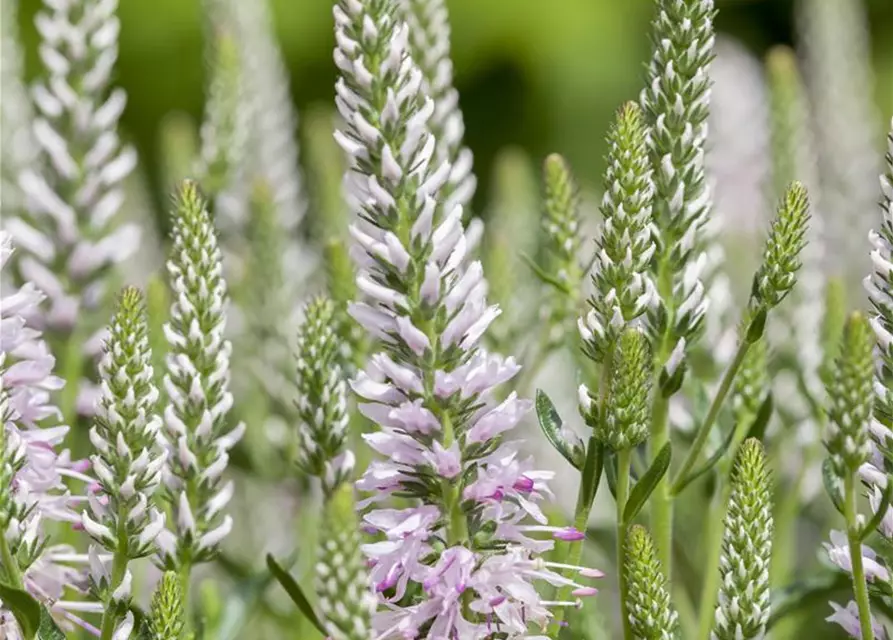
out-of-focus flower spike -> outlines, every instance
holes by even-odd
[[[334,491],[325,505],[322,526],[326,533],[319,542],[314,580],[316,593],[326,629],[332,637],[347,640],[367,640],[371,635],[371,617],[377,607],[377,601],[370,586],[364,557],[361,550],[361,539],[352,486],[344,484]]]
[[[453,84],[453,65],[450,55],[450,32],[449,17],[445,0],[400,0],[401,17],[408,23],[412,58],[421,70],[424,80],[424,92],[433,99],[435,108],[427,125],[437,142],[435,149],[435,163],[449,162],[451,167],[449,177],[441,189],[444,209],[448,211],[457,205],[468,208],[476,188],[476,178],[473,172],[473,153],[463,143],[465,124],[459,104],[459,95]]]
[[[871,68],[870,43],[865,3],[846,0],[798,0],[795,4],[795,21],[798,52],[803,62],[803,73],[810,99],[813,127],[821,182],[815,195],[818,209],[826,218],[825,245],[835,247],[834,256],[828,256],[835,272],[849,276],[847,283],[852,285],[854,272],[861,278],[863,266],[853,258],[863,255],[863,239],[871,226],[871,214],[876,204],[876,176],[878,172],[877,141],[880,135],[873,93],[874,80]]]
[[[820,189],[815,147],[809,120],[809,106],[798,68],[795,53],[787,47],[780,46],[772,49],[765,60],[771,92],[771,129],[774,193],[776,198],[782,198],[786,188],[793,180],[801,180],[811,194],[820,194]],[[806,235],[807,242],[801,253],[802,266],[797,287],[793,294],[791,302],[781,307],[782,315],[771,327],[770,338],[774,346],[782,348],[788,345],[797,347],[794,355],[802,365],[802,375],[809,391],[815,399],[821,399],[824,392],[819,373],[822,365],[821,328],[826,281],[824,269],[825,252],[822,213],[816,208],[822,204],[813,200],[809,228]],[[835,333],[835,343],[840,333]]]
[[[749,439],[743,443],[737,455],[731,478],[731,496],[725,520],[725,529],[722,554],[720,558],[720,584],[714,629],[711,636],[716,640],[742,640],[763,638],[770,613],[770,590],[769,571],[773,530],[771,483],[763,448],[757,439]]]
[[[151,602],[149,626],[153,635],[153,640],[180,640],[185,626],[185,615],[181,582],[176,573],[169,571],[164,573],[161,580],[157,586]]]
[[[23,196],[18,184],[18,178],[22,171],[31,166],[38,157],[38,148],[32,134],[33,113],[29,97],[24,84],[22,58],[18,35],[18,0],[1,0],[0,5],[0,52],[2,52],[3,64],[0,70],[0,90],[4,98],[0,102],[0,183],[2,187],[2,216],[5,221],[20,214],[25,204]]]
[[[190,115],[180,112],[168,113],[162,120],[159,129],[159,144],[161,168],[161,182],[166,192],[172,192],[180,182],[193,174],[199,162],[200,154],[200,138],[197,124]]]
[[[333,108],[318,107],[301,114],[304,125],[305,142],[303,147],[307,170],[308,188],[313,206],[309,208],[310,218],[310,230],[313,237],[325,240],[346,238],[349,223],[348,210],[343,191],[344,171],[344,155],[332,136],[332,132],[336,125],[336,114]]]
[[[557,154],[552,154],[544,161],[545,206],[541,226],[545,236],[541,269],[553,285],[549,295],[550,343],[556,344],[564,340],[567,327],[578,311],[583,283],[583,269],[580,264],[581,235],[578,188],[567,161]]]
[[[347,401],[347,385],[341,364],[335,318],[335,307],[331,300],[321,297],[310,302],[306,307],[304,323],[299,331],[296,347],[298,393],[296,403],[299,419],[297,435],[297,464],[305,473],[321,478],[325,494],[330,495],[353,473],[353,454],[344,450],[348,424]]]
[[[210,80],[204,119],[201,128],[201,145],[199,174],[201,186],[211,199],[234,185],[246,142],[245,119],[240,112],[242,96],[242,66],[236,37],[222,20],[212,18],[213,40],[211,47]]]
[[[590,311],[578,322],[585,353],[598,363],[609,357],[618,338],[626,327],[634,323],[657,303],[657,294],[648,269],[656,248],[651,236],[653,187],[646,146],[647,134],[640,108],[634,103],[627,103],[618,112],[608,136],[609,149],[604,183],[605,191],[601,207],[604,220],[597,244],[592,275],[595,291],[589,300]],[[691,308],[691,315],[703,315],[703,309]]]
[[[765,336],[761,337],[752,343],[746,354],[733,384],[732,397],[732,408],[736,424],[741,428],[747,428],[740,425],[749,425],[757,416],[770,391],[771,383],[769,372],[769,350]]]
[[[630,528],[625,547],[624,560],[629,581],[627,608],[629,612],[629,622],[635,637],[644,640],[676,640],[679,636],[678,615],[672,606],[665,578],[651,539],[645,528],[639,525],[635,525]]]
[[[98,327],[82,311],[96,309],[105,298],[108,269],[131,256],[139,244],[139,230],[134,224],[121,224],[118,214],[124,200],[123,181],[136,165],[136,151],[121,142],[116,128],[127,101],[122,89],[111,89],[111,80],[118,49],[119,20],[115,14],[118,3],[75,0],[71,2],[47,2],[35,20],[41,39],[41,57],[45,70],[45,79],[34,87],[32,95],[36,112],[32,132],[41,150],[40,164],[25,169],[18,182],[28,201],[28,213],[5,221],[5,226],[23,252],[17,264],[20,280],[38,282],[51,303],[45,316],[47,327],[68,334],[77,325],[86,337]]]
[[[228,299],[216,236],[205,202],[194,183],[185,181],[176,195],[173,216],[172,246],[168,269],[173,298],[169,321],[164,330],[168,341],[167,372],[164,383],[169,403],[163,414],[169,448],[165,495],[171,509],[173,530],[163,531],[158,540],[161,562],[167,570],[187,571],[195,564],[208,561],[214,557],[221,541],[232,527],[232,519],[224,512],[233,488],[223,477],[228,461],[228,452],[242,437],[244,425],[230,426],[229,413],[234,400],[228,389],[230,376],[229,363],[232,346],[224,337]]]
[[[826,443],[832,468],[837,478],[841,480],[856,473],[861,465],[867,461],[871,452],[870,431],[874,400],[874,372],[873,351],[875,339],[869,322],[860,314],[854,312],[847,321],[833,378],[828,385],[829,406],[828,411],[829,420],[826,437]]]

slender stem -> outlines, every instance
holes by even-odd
[[[672,562],[672,535],[673,505],[666,476],[658,485],[653,492],[650,500],[651,504],[650,519],[652,534],[655,544],[656,554],[666,573],[667,580],[671,582]],[[652,410],[650,449],[652,462],[662,448],[669,440],[668,401],[658,389],[655,394]]]
[[[191,611],[190,592],[191,562],[185,562],[180,566],[179,573],[179,577],[182,595],[181,596],[184,624],[182,637],[189,638],[193,627],[193,620]]]
[[[698,426],[694,442],[687,455],[679,471],[673,484],[674,489],[686,478],[698,460],[716,420],[730,391],[735,378],[741,366],[752,343],[743,338],[739,344],[734,358],[724,375],[704,421]]]
[[[701,640],[709,640],[715,620],[716,599],[719,587],[720,573],[720,560],[722,552],[722,541],[724,529],[724,522],[731,493],[727,473],[722,473],[719,482],[706,522],[703,547],[707,549],[706,565],[704,569],[699,611],[699,624],[697,638]]]
[[[844,481],[845,501],[844,508],[847,525],[847,533],[852,569],[854,592],[859,614],[861,633],[862,640],[873,640],[874,636],[871,621],[871,616],[866,578],[863,563],[859,526],[857,522],[856,503],[856,488],[853,474],[848,474]]]
[[[0,558],[2,558],[4,572],[11,586],[21,589],[23,585],[22,575],[17,562],[13,556],[8,542],[4,536],[0,534]]]
[[[449,516],[447,534],[449,545],[456,545],[464,543],[468,538],[467,520],[461,508],[461,497],[458,484],[445,479],[442,483],[442,488],[445,505]],[[448,448],[453,444],[455,437],[453,426],[449,414],[445,412],[441,417],[443,432],[443,448]]]
[[[574,528],[579,531],[585,531],[591,513],[593,492],[581,482],[578,491],[574,520]],[[599,384],[599,420],[603,416],[607,406],[608,394],[613,368],[613,348],[609,348],[603,363]],[[582,557],[583,547],[583,541],[569,542],[565,562],[573,566],[579,565]],[[587,447],[587,461],[593,453],[598,443],[593,435],[589,440]],[[555,614],[555,621],[560,629],[565,613],[563,606]],[[570,589],[564,586],[559,592],[557,599],[561,601],[566,599]]]
[[[625,640],[632,640],[633,636],[627,607],[628,591],[628,580],[624,558],[624,548],[626,540],[628,524],[623,516],[628,498],[630,483],[631,449],[623,449],[617,452],[617,478],[616,501],[617,538],[616,545],[619,598],[624,637]]]
[[[128,539],[126,527],[127,517],[126,509],[122,506],[118,509],[117,526],[118,543],[113,558],[108,594],[102,618],[100,640],[111,640],[118,623],[119,616],[117,606],[113,606],[112,596],[121,584],[126,574],[129,559],[128,550]]]

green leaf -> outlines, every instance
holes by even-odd
[[[302,613],[324,637],[328,635],[309,601],[304,594],[301,588],[290,574],[283,569],[270,554],[267,554],[266,559],[267,566],[272,574],[285,590]]]
[[[603,453],[604,461],[603,463],[605,476],[607,481],[609,490],[616,501],[617,487],[617,479],[618,473],[616,455],[612,450],[605,448]]]
[[[600,480],[601,475],[605,464],[605,455],[604,448],[596,441],[594,437],[591,437],[588,444],[585,464],[583,468],[581,483],[582,492],[580,498],[581,506],[591,507],[596,495]]]
[[[842,514],[844,513],[844,507],[842,497],[839,490],[836,485],[838,479],[831,462],[830,458],[826,458],[823,463],[822,468],[822,478],[825,489],[836,509]]]
[[[875,512],[871,520],[866,523],[863,528],[860,535],[860,541],[863,541],[876,530],[887,513],[893,498],[893,477],[887,474],[887,479],[886,486],[883,492],[881,502]]]
[[[671,494],[674,496],[678,495],[694,481],[712,469],[720,461],[731,445],[735,438],[735,430],[731,429],[724,440],[721,444],[701,467],[694,470],[687,476],[678,480],[671,489]]]
[[[650,467],[632,489],[623,514],[624,523],[631,523],[665,475],[670,465],[672,457],[672,444],[668,441],[659,452]]]
[[[40,607],[39,624],[37,635],[38,640],[65,640],[66,636],[56,624],[48,610],[44,607]]]
[[[585,452],[579,447],[573,447],[561,434],[563,422],[550,398],[541,390],[537,388],[535,404],[538,420],[543,433],[555,449],[573,466],[578,470],[582,471],[585,463]]]
[[[41,622],[41,605],[29,594],[23,590],[0,582],[0,598],[3,602],[4,606],[12,612],[18,623],[26,640],[34,639],[39,629]]]
[[[551,286],[566,294],[570,294],[567,284],[558,280],[547,273],[529,256],[525,254],[521,254],[521,257],[534,273],[542,282]]]
[[[745,336],[745,340],[750,343],[754,343],[763,335],[767,320],[767,310],[761,306],[753,315],[748,325]],[[754,284],[754,288],[757,289],[757,280],[755,279]]]
[[[753,438],[762,441],[765,435],[766,430],[774,410],[774,401],[771,391],[766,397],[760,406],[747,434],[746,438]]]

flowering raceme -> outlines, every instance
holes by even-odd
[[[18,289],[5,290],[0,302],[0,473],[0,548],[2,555],[0,574],[3,582],[21,588],[51,608],[52,613],[60,619],[93,629],[71,611],[99,612],[102,608],[92,603],[74,602],[65,599],[66,589],[78,589],[84,578],[82,567],[87,559],[68,545],[51,545],[45,529],[46,522],[57,521],[72,523],[79,521],[74,509],[77,500],[67,490],[66,477],[90,480],[82,474],[84,464],[72,464],[67,451],[57,451],[68,430],[67,426],[42,426],[46,423],[54,425],[61,415],[50,399],[50,393],[61,388],[64,382],[53,374],[55,361],[40,333],[26,326],[24,318],[35,311],[45,297],[31,282]],[[25,637],[0,598],[0,631],[13,640]],[[5,279],[7,266],[12,250],[11,238],[3,232],[0,236],[0,275]]]
[[[514,428],[531,406],[512,392],[499,403],[496,389],[520,370],[514,359],[486,353],[478,344],[500,309],[486,304],[486,285],[479,262],[466,262],[467,241],[461,221],[462,207],[440,208],[439,191],[450,174],[450,163],[432,164],[436,142],[426,128],[435,103],[421,93],[422,75],[409,56],[407,26],[396,19],[390,2],[350,0],[335,7],[336,39],[335,61],[342,74],[336,85],[336,102],[347,126],[335,135],[350,159],[349,185],[361,206],[351,231],[356,244],[353,254],[358,266],[357,285],[367,300],[351,305],[352,316],[383,344],[353,383],[361,412],[380,426],[365,440],[387,460],[373,462],[357,486],[376,493],[365,502],[375,507],[363,519],[379,540],[365,546],[373,582],[387,609],[373,620],[378,637],[472,638],[499,631],[511,637],[526,637],[531,626],[546,628],[554,604],[539,595],[534,583],[572,584],[578,597],[596,592],[561,575],[539,555],[552,548],[554,542],[529,535],[544,532],[560,539],[579,540],[580,532],[550,526],[537,503],[550,495],[546,482],[553,474],[535,470],[501,434]],[[389,509],[379,504],[391,496],[415,498],[416,506]],[[589,570],[570,568],[589,576]]]

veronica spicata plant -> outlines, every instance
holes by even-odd
[[[164,385],[169,402],[163,413],[168,452],[166,475],[166,499],[173,517],[157,539],[161,564],[186,576],[195,565],[211,560],[218,551],[220,543],[232,529],[233,519],[224,509],[234,493],[233,483],[222,478],[229,459],[228,452],[244,434],[244,423],[230,427],[228,415],[234,401],[228,389],[231,345],[224,337],[227,297],[217,239],[206,205],[195,184],[187,181],[182,184],[175,198],[171,256],[167,265],[173,297],[169,322],[164,328],[169,347]]]
[[[363,413],[381,426],[366,441],[388,459],[373,462],[357,486],[374,493],[368,501],[376,507],[363,518],[378,540],[366,546],[374,588],[392,607],[372,620],[379,638],[406,636],[473,637],[488,635],[495,625],[510,637],[524,637],[532,627],[545,629],[553,608],[575,603],[551,602],[533,584],[573,585],[577,596],[589,595],[596,590],[563,576],[540,555],[553,547],[553,540],[538,538],[538,532],[573,541],[582,535],[575,530],[549,526],[537,503],[548,494],[546,474],[535,470],[501,434],[513,428],[531,405],[512,393],[499,403],[494,388],[519,371],[514,361],[486,353],[477,345],[499,309],[487,305],[481,263],[467,261],[461,206],[440,207],[440,189],[451,172],[449,162],[435,163],[435,138],[425,129],[436,105],[422,93],[422,74],[409,55],[407,28],[389,2],[371,0],[364,2],[345,1],[336,6],[337,105],[347,126],[335,135],[350,159],[350,185],[362,206],[352,232],[357,244],[358,288],[367,299],[352,306],[351,313],[383,346],[353,383]],[[414,505],[395,509],[381,504],[391,495],[413,498]],[[570,571],[586,577],[587,569],[568,567]]]

